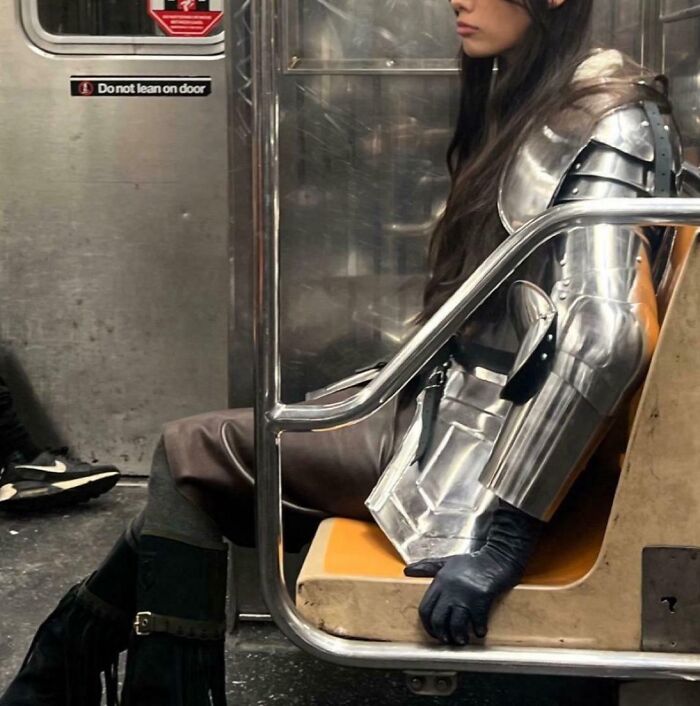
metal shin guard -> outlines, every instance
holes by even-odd
[[[137,596],[137,611],[132,639],[128,654],[126,674],[122,697],[122,706],[226,706],[224,653],[227,550],[224,545],[219,549],[203,548],[168,538],[145,534],[140,537]]]

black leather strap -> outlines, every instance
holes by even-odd
[[[134,621],[134,629],[137,636],[145,636],[155,633],[165,633],[180,637],[199,640],[222,640],[225,635],[225,623],[209,621],[201,621],[162,615],[150,612],[138,612]]]
[[[508,373],[513,367],[514,357],[512,353],[501,351],[471,342],[466,346],[462,346],[457,338],[453,337],[431,361],[427,368],[430,372],[424,379],[423,388],[425,392],[423,402],[421,434],[413,463],[418,462],[422,471],[422,461],[432,442],[434,431],[452,360],[468,369],[484,366],[496,372]]]
[[[655,162],[654,166],[655,180],[654,196],[663,198],[675,196],[675,176],[673,170],[673,149],[670,137],[668,126],[664,121],[660,109],[656,103],[648,101],[643,103],[653,135],[655,146]]]
[[[447,376],[450,364],[448,359],[435,367],[428,377],[424,390],[423,406],[421,424],[421,433],[414,460],[420,464],[431,443],[439,409],[447,380]]]

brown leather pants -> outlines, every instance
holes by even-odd
[[[414,403],[399,403],[395,398],[368,418],[354,425],[323,432],[290,433],[283,435],[281,445],[285,535],[291,545],[302,544],[310,539],[319,520],[326,516],[339,516],[358,519],[370,519],[364,502],[391,456],[397,439],[401,438],[413,415]],[[206,512],[232,541],[245,545],[253,544],[253,489],[255,473],[253,409],[245,408],[209,413],[173,422],[165,426],[164,440],[169,465],[178,489]],[[356,392],[356,387],[323,397],[324,402],[338,401]]]

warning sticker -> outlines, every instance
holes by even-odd
[[[212,77],[163,77],[153,76],[149,77],[107,76],[72,76],[70,82],[72,96],[88,98],[97,97],[182,97],[193,98],[210,96],[212,91]]]
[[[145,0],[148,4],[148,13],[168,37],[203,37],[208,36],[221,19],[223,14],[225,0]]]

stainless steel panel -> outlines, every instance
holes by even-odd
[[[700,164],[700,49],[700,16],[687,20],[665,24],[663,28],[664,46],[664,70],[670,81],[670,89],[676,120],[683,139],[686,159],[696,165]]]
[[[14,5],[0,17],[0,98],[2,105],[0,200],[2,296],[0,303],[2,368],[19,394],[21,411],[42,442],[66,441],[84,458],[116,461],[127,472],[147,472],[154,442],[164,421],[227,405],[227,306],[228,302],[226,116],[225,62],[221,59],[93,57],[51,57],[28,46]],[[201,99],[71,99],[68,79],[72,75],[210,74],[214,80],[213,96]]]
[[[229,99],[229,159],[231,219],[231,236],[229,242],[229,256],[231,264],[230,283],[229,354],[230,405],[235,406],[251,406],[254,398],[253,362],[253,300],[252,281],[254,269],[252,230],[253,226],[252,167],[251,163],[253,118],[252,114],[250,0],[236,0],[230,3],[225,22],[227,36],[231,38],[227,46],[228,68],[227,75]]]

